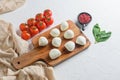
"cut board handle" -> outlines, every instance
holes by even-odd
[[[37,51],[36,50],[38,49],[34,49],[29,52],[24,54],[19,57],[13,59],[12,64],[16,69],[20,69],[33,63],[38,60],[44,60],[42,61],[46,62],[44,58],[46,58],[46,54],[45,56],[44,53],[40,53]]]

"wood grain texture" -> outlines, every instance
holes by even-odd
[[[33,38],[32,41],[34,48],[34,49],[27,53],[22,55],[22,56],[19,57],[14,59],[12,63],[13,63],[13,66],[17,69],[19,69],[29,65],[33,63],[38,60],[42,60],[46,62],[49,66],[54,66],[73,56],[84,50],[90,46],[90,42],[89,40],[75,24],[70,20],[66,21],[69,23],[69,29],[73,30],[75,34],[75,37],[72,39],[70,39],[68,40],[63,37],[65,30],[63,33],[62,30],[60,36],[62,40],[62,44],[61,45],[58,49],[60,50],[62,54],[59,58],[55,59],[54,60],[50,59],[49,55],[49,51],[54,48],[56,47],[52,46],[51,42],[53,38],[50,34],[51,29]],[[67,51],[64,46],[65,43],[69,41],[73,41],[75,42],[77,36],[78,36],[81,35],[85,37],[87,41],[86,45],[82,46],[76,44],[75,50],[71,52]],[[49,43],[48,44],[47,46],[43,47],[39,47],[38,43],[38,39],[42,36],[43,36],[47,38]],[[53,28],[58,28],[60,31],[60,25],[58,25]]]

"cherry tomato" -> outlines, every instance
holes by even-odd
[[[45,17],[52,16],[52,11],[50,9],[46,9],[45,11],[44,9],[44,15]]]
[[[41,31],[46,28],[46,26],[45,22],[41,21],[40,20],[37,24],[37,26],[39,30],[40,31]]]
[[[27,31],[28,29],[29,28],[27,24],[23,23],[21,23],[19,27],[21,31]]]
[[[27,31],[23,31],[21,34],[21,37],[25,40],[27,40],[31,38],[30,32],[29,34]]]
[[[34,18],[30,18],[27,20],[27,24],[30,26],[35,26],[36,24],[36,20]]]
[[[43,14],[42,13],[38,13],[35,17],[36,20],[39,21],[44,21],[45,18]]]
[[[31,26],[30,29],[31,35],[33,36],[39,33],[39,31],[37,27],[35,26]]]
[[[52,17],[46,17],[45,20],[46,25],[48,26],[52,25],[54,21]]]

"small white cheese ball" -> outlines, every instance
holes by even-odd
[[[73,51],[75,48],[75,43],[72,41],[67,41],[69,42],[65,43],[65,48],[69,51]]]
[[[39,46],[46,46],[48,43],[48,41],[46,37],[40,37],[39,40]]]
[[[86,43],[86,38],[82,36],[78,36],[76,39],[76,44],[83,45],[87,44]]]
[[[64,37],[66,39],[72,39],[74,36],[74,32],[71,30],[67,30],[66,32],[65,30]]]
[[[51,59],[55,59],[59,57],[60,55],[61,57],[61,52],[57,49],[52,49],[51,51],[50,49],[49,55]]]
[[[60,37],[56,37],[52,39],[52,45],[55,47],[59,47],[60,46],[62,41]]]
[[[68,29],[69,27],[69,25],[67,21],[65,21],[61,23],[60,27],[61,31],[64,31]]]
[[[60,33],[59,29],[55,28],[50,31],[50,35],[53,37],[56,37],[60,35]]]

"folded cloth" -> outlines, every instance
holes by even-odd
[[[15,58],[29,51],[29,47],[27,46],[29,46],[28,42],[27,42],[19,37],[14,30],[12,24],[4,21],[0,20],[0,80],[55,80],[53,69],[52,67],[48,67],[45,63],[41,61],[37,61],[37,62],[29,66],[22,68],[24,69],[17,70],[12,66],[11,61]]]
[[[1,14],[15,10],[20,7],[25,3],[25,0],[0,0],[0,14]]]

